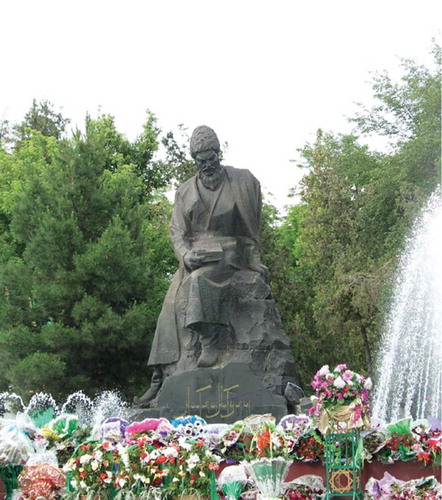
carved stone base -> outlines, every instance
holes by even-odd
[[[198,415],[203,418],[209,423],[231,423],[255,414],[263,414],[270,413],[278,420],[288,413],[285,399],[281,394],[281,386],[275,386],[275,378],[270,381],[253,373],[249,365],[238,363],[232,363],[220,369],[202,368],[182,372],[166,378],[159,394],[156,408],[134,410],[132,420],[141,420],[148,417],[155,418],[163,417],[171,419],[186,415]]]

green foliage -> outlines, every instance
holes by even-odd
[[[52,103],[46,100],[38,102],[34,99],[30,108],[21,123],[12,127],[13,133],[13,144],[15,149],[20,149],[23,143],[30,139],[33,133],[36,131],[40,132],[43,136],[58,139],[62,138],[70,121],[61,114],[56,112]]]
[[[66,363],[55,353],[49,353],[37,351],[25,357],[12,366],[8,371],[7,376],[17,393],[23,394],[42,391],[51,393],[56,397],[63,393],[63,387],[65,383],[66,371]],[[32,387],[34,391],[29,391],[28,387]]]
[[[265,203],[263,207],[261,239],[260,237],[263,263],[270,269],[270,284],[273,296],[282,319],[284,328],[291,340],[292,348],[300,378],[306,384],[311,377],[312,366],[316,366],[317,361],[322,351],[321,347],[316,336],[312,319],[313,315],[311,310],[312,298],[311,278],[308,273],[308,267],[300,266],[299,260],[304,250],[299,240],[300,228],[304,213],[304,206],[300,205],[291,207],[287,216],[283,218],[279,217],[275,207]]]
[[[149,116],[142,137],[131,143],[116,131],[112,117],[104,116],[96,120],[86,119],[85,135],[77,132],[69,139],[57,140],[34,131],[12,153],[2,152],[0,166],[7,175],[8,188],[0,189],[0,205],[7,222],[3,236],[9,255],[0,264],[0,279],[3,295],[0,305],[0,374],[0,384],[5,388],[9,385],[25,397],[32,391],[44,390],[60,397],[80,388],[89,394],[106,389],[119,389],[128,399],[146,388],[148,376],[146,362],[155,324],[168,283],[168,277],[174,270],[175,264],[164,219],[170,216],[170,205],[164,197],[154,194],[153,187],[165,187],[167,172],[150,168],[157,145],[153,118]]]
[[[296,316],[283,303],[281,313],[292,338],[299,337],[302,343],[315,353],[312,359],[298,362],[302,373],[310,373],[309,379],[322,364],[336,364],[344,361],[354,369],[366,373],[372,371],[373,357],[378,344],[397,259],[408,231],[421,205],[440,181],[440,95],[440,48],[435,48],[436,68],[433,72],[410,61],[403,61],[404,75],[399,83],[393,82],[386,72],[374,78],[373,88],[378,104],[372,109],[364,109],[354,120],[358,127],[357,133],[386,135],[392,147],[388,153],[377,153],[360,144],[357,135],[342,136],[318,131],[316,142],[301,149],[302,165],[309,170],[302,182],[302,204],[294,212],[290,212],[281,225],[282,237],[278,242],[291,248],[292,266],[291,272],[304,273],[305,281],[294,281],[292,287],[306,285],[305,303],[293,299],[293,308],[300,307],[302,325],[309,339],[302,337],[302,329],[293,328],[287,318]],[[290,273],[286,271],[278,280],[282,285]]]

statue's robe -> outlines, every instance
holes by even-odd
[[[225,176],[221,185],[214,191],[204,188],[198,176],[193,177],[177,189],[170,229],[172,244],[180,265],[172,280],[159,317],[148,363],[150,365],[170,365],[178,362],[189,333],[189,327],[197,323],[228,324],[229,302],[235,298],[230,287],[231,279],[237,271],[246,270],[250,264],[260,262],[258,241],[262,202],[259,182],[248,170],[222,166],[225,170]],[[201,249],[207,257],[207,263],[190,273],[184,262],[184,255],[191,249]]]

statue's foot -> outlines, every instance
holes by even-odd
[[[202,367],[210,367],[214,365],[217,361],[218,357],[216,352],[212,350],[205,350],[203,349],[201,353],[200,357],[197,362],[197,366],[201,368]]]
[[[134,406],[140,408],[150,408],[159,391],[161,387],[161,384],[152,384],[150,388],[148,390],[143,396],[139,397],[135,397],[133,401]]]

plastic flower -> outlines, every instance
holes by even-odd
[[[346,383],[340,376],[334,380],[333,385],[335,387],[342,389],[345,387]]]
[[[372,388],[372,381],[370,377],[369,377],[365,380],[364,384],[364,388],[368,390],[371,390]]]
[[[324,365],[318,372],[318,374],[322,376],[327,375],[330,373],[329,365]]]

